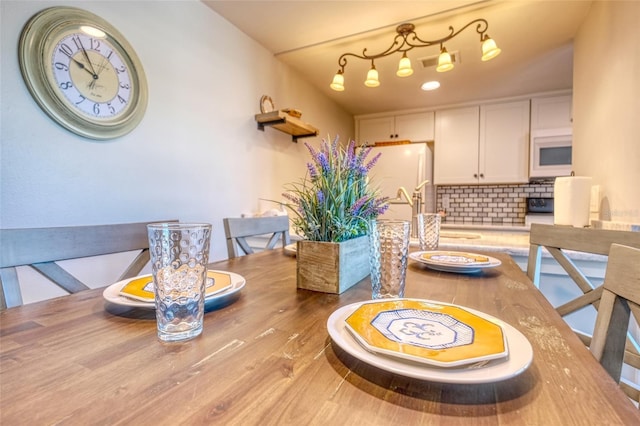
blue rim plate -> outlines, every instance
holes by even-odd
[[[344,321],[365,302],[357,302],[338,309],[331,314],[327,322],[327,328],[332,341],[345,352],[363,362],[386,371],[403,376],[433,382],[459,384],[475,384],[496,382],[509,379],[522,373],[531,365],[533,358],[533,351],[530,343],[524,335],[512,326],[496,318],[470,308],[461,307],[476,315],[484,317],[499,324],[503,329],[510,349],[507,357],[459,367],[443,368],[410,361],[399,358],[391,357],[367,351],[352,335],[347,329]],[[442,302],[423,300],[428,303],[440,304]]]
[[[484,269],[493,268],[501,265],[501,261],[493,257],[474,253],[451,251],[417,251],[409,254],[409,258],[428,267],[430,269],[447,272],[464,273],[476,273]]]
[[[230,288],[222,292],[210,296],[205,299],[205,309],[210,310],[226,304],[235,298],[246,284],[245,278],[238,274],[232,272],[215,270],[214,272],[228,274],[231,278],[232,283]],[[116,305],[133,307],[147,309],[155,309],[155,303],[131,299],[120,295],[120,290],[131,281],[141,277],[134,277],[134,278],[123,280],[115,283],[105,288],[103,292],[103,298],[107,301]]]

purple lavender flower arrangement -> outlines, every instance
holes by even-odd
[[[355,141],[351,140],[346,149],[339,145],[337,136],[331,144],[323,139],[319,151],[307,143],[305,145],[311,154],[312,162],[307,163],[308,174],[301,182],[290,184],[283,196],[289,202],[285,204],[293,213],[292,222],[296,232],[307,239],[313,241],[339,242],[366,235],[368,222],[384,212],[388,208],[387,197],[379,197],[377,190],[371,189],[367,176],[380,157],[380,153],[369,160],[370,147],[356,150]]]

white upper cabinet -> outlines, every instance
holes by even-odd
[[[435,118],[434,183],[439,185],[448,184],[488,184],[528,182],[529,100],[510,102],[438,111]]]
[[[417,142],[432,141],[434,138],[434,112],[423,112],[419,113],[407,114],[374,118],[362,118],[357,121],[358,127],[358,139],[359,144],[372,144],[376,142],[397,141],[406,141]]]
[[[425,112],[427,113],[422,113],[399,115],[395,117],[395,122],[396,138],[400,140],[409,140],[413,142],[419,142],[434,141],[434,112]]]
[[[394,140],[395,130],[395,119],[392,115],[391,117],[385,117],[365,119],[360,119],[358,122],[358,136],[357,140],[359,145],[372,144],[376,142]]]
[[[557,96],[534,98],[531,101],[531,130],[567,128],[572,128],[572,95]]]
[[[528,183],[529,161],[529,101],[520,101],[498,104],[482,105],[480,112],[479,166],[480,183]]]
[[[478,155],[479,107],[460,108],[437,111],[435,117],[434,169],[434,184],[462,184],[478,182]]]

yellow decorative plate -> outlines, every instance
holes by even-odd
[[[506,357],[509,353],[506,338],[500,325],[486,318],[470,312],[460,306],[408,299],[395,299],[393,300],[380,300],[364,303],[345,319],[345,323],[347,328],[361,345],[370,352],[441,367],[456,367],[462,365]]]
[[[122,296],[140,301],[153,303],[155,299],[153,278],[150,274],[140,277],[134,278],[121,288],[119,294]],[[228,273],[216,271],[207,271],[207,278],[206,283],[205,298],[209,297],[224,291],[230,288],[232,283],[231,277]]]
[[[435,251],[433,252],[426,252],[421,255],[421,258],[440,263],[459,265],[467,265],[472,264],[476,265],[489,263],[489,257],[472,253]]]
[[[501,265],[501,260],[488,256],[473,253],[450,251],[419,251],[408,254],[411,259],[423,264],[432,269],[447,272],[470,273],[474,273],[486,268],[492,268]]]

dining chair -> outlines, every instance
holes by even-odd
[[[289,224],[289,220],[288,216],[272,216],[270,217],[228,218],[224,218],[223,220],[229,258],[231,258],[254,253],[256,249],[274,249],[280,239],[283,247],[290,244]],[[267,245],[255,246],[256,238],[251,237],[270,236]]]
[[[102,225],[41,228],[0,229],[0,309],[22,305],[23,301],[16,267],[29,266],[69,293],[75,293],[89,289],[87,285],[61,267],[57,262],[67,260],[140,250],[140,252],[121,275],[117,281],[136,276],[149,261],[149,246],[146,226],[148,222]],[[161,222],[177,222],[175,219]]]
[[[597,310],[599,306],[604,285],[594,285],[587,277],[585,272],[578,267],[568,254],[572,251],[609,256],[611,248],[614,243],[636,248],[640,248],[640,232],[583,228],[559,225],[532,224],[530,231],[530,245],[527,269],[527,275],[537,287],[540,283],[542,249],[546,249],[564,270],[580,290],[582,294],[556,307],[556,311],[563,317],[591,305]],[[628,335],[624,357],[626,363],[640,366],[640,349],[638,345],[638,336]],[[588,348],[592,342],[592,335],[575,329],[573,330]]]
[[[622,368],[625,363],[630,365],[636,369],[636,374],[640,373],[640,357],[636,354],[631,357],[625,349],[629,332],[630,319],[634,318],[636,326],[640,323],[640,249],[613,243],[610,250],[599,308],[590,349],[592,353],[615,380],[619,382],[622,389],[636,403],[640,402],[640,388],[621,377]]]
[[[640,248],[640,232],[583,228],[560,225],[532,224],[530,231],[530,246],[527,267],[527,274],[537,288],[540,283],[542,249],[546,249],[582,291],[582,295],[555,308],[561,316],[565,316],[582,308],[592,304],[596,307],[602,291],[601,286],[596,287],[575,264],[567,254],[571,251],[608,256],[611,244],[616,243],[633,247]]]

